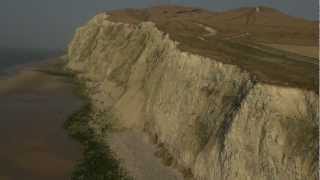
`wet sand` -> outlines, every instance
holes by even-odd
[[[65,180],[69,179],[74,165],[81,155],[81,147],[76,141],[69,137],[62,126],[67,117],[81,106],[81,100],[74,95],[72,89],[74,86],[61,76],[55,76],[40,72],[30,67],[21,70],[14,75],[6,77],[0,77],[0,169],[0,180]]]

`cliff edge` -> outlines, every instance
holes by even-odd
[[[229,48],[224,57],[217,54],[210,56],[180,47],[183,42],[173,38],[171,34],[160,30],[156,23],[149,21],[144,21],[132,23],[115,21],[113,16],[103,13],[93,18],[88,24],[78,29],[74,38],[70,44],[68,53],[69,61],[67,67],[78,73],[78,76],[86,81],[90,91],[90,97],[95,107],[102,111],[112,113],[114,126],[119,132],[131,129],[146,133],[161,149],[163,158],[169,159],[171,165],[181,170],[187,178],[192,178],[202,180],[210,179],[229,180],[261,180],[280,179],[301,180],[318,178],[318,126],[319,110],[318,95],[313,84],[314,78],[310,74],[310,83],[304,84],[300,77],[296,78],[294,82],[286,84],[288,77],[269,80],[272,76],[255,70],[253,65],[244,67],[234,62],[248,56],[237,56],[238,53]],[[215,36],[215,29],[201,25],[203,32],[202,38]],[[258,49],[262,47],[245,42],[246,47]],[[95,121],[92,126],[99,130],[100,119]],[[232,57],[231,62],[226,62],[225,57]],[[293,59],[298,55],[288,54]],[[243,45],[244,40],[235,42]],[[316,65],[307,64],[311,69]],[[213,42],[210,46],[216,46]]]

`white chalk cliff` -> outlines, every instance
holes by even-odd
[[[182,51],[177,46],[177,42],[172,41],[169,36],[159,31],[152,22],[143,22],[135,25],[109,21],[105,12],[93,18],[89,23],[78,29],[74,38],[70,44],[68,55],[69,61],[67,67],[79,73],[79,77],[86,80],[94,106],[102,111],[111,112],[115,118],[113,122],[118,129],[134,129],[148,134],[156,143],[161,145],[173,160],[173,165],[183,171],[187,177],[202,180],[314,180],[318,178],[318,96],[315,92],[296,88],[284,87],[258,82],[250,73],[243,70],[237,66],[224,64],[215,59],[208,58]]]

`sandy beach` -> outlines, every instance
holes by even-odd
[[[1,122],[0,131],[0,141],[2,142],[0,146],[0,179],[11,180],[44,180],[64,180],[68,179],[76,162],[80,157],[81,149],[79,144],[68,136],[66,131],[62,127],[63,123],[71,113],[81,106],[81,100],[73,94],[73,86],[65,77],[52,75],[40,71],[49,65],[40,65],[30,67],[22,68],[13,75],[6,76],[0,78],[0,118]]]

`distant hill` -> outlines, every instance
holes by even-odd
[[[207,10],[189,7],[173,6],[159,6],[148,9],[141,10],[129,9],[126,10],[107,12],[113,15],[112,19],[124,22],[135,23],[148,20],[155,22],[160,29],[171,34],[171,36],[179,38],[182,34],[187,36],[191,34],[202,31],[202,29],[195,24],[204,24],[217,30],[220,37],[234,37],[248,32],[247,38],[266,43],[272,43],[289,44],[314,46],[318,44],[318,22],[311,21],[300,18],[292,17],[275,9],[267,7],[251,7],[243,8],[222,12],[211,12]]]
[[[192,7],[170,6],[159,6],[146,9],[132,9],[118,10],[107,12],[111,21],[135,24],[145,21],[150,21],[154,22],[158,29],[165,33],[169,34],[170,38],[178,42],[181,50],[212,58],[224,63],[237,65],[251,72],[262,81],[270,83],[302,87],[318,91],[318,81],[319,61],[317,60],[318,48],[318,22],[311,21],[300,18],[289,16],[275,9],[267,7],[248,7],[222,12],[211,12],[207,10]],[[307,54],[310,50],[311,54]]]

